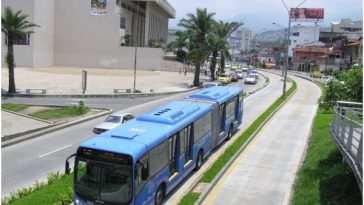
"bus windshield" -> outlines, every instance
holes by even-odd
[[[106,203],[113,203],[120,204],[127,203],[131,201],[132,193],[132,171],[131,166],[120,165],[120,163],[114,163],[100,162],[99,160],[95,160],[80,158],[76,159],[75,176],[75,192],[80,196],[88,200],[95,201],[102,201]]]

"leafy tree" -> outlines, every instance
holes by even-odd
[[[359,67],[351,67],[353,68],[347,71],[342,71],[336,74],[336,78],[332,80],[327,83],[323,94],[320,100],[320,106],[326,109],[328,109],[334,105],[335,105],[336,101],[346,101],[359,102],[363,102],[363,79],[362,77],[363,73],[363,69]]]
[[[189,45],[190,32],[186,31],[176,31],[175,35],[178,37],[176,39],[173,43],[172,41],[172,45],[171,45],[173,49],[177,49],[176,56],[177,54],[178,60],[178,61],[183,62],[185,59],[187,55],[186,51],[182,50],[185,49],[187,49]]]
[[[200,68],[204,61],[208,56],[207,36],[211,32],[213,23],[214,22],[213,17],[216,13],[208,13],[205,7],[203,10],[198,8],[196,11],[196,14],[190,14],[192,13],[187,14],[187,19],[183,18],[180,20],[179,25],[187,29],[191,33],[190,40],[189,53],[187,56],[193,63],[195,66],[195,71],[193,83],[194,86],[199,86],[200,84],[199,82]]]
[[[163,43],[165,42],[163,38],[159,38],[155,39],[151,39],[148,41],[148,45],[151,47],[156,48],[161,48]]]
[[[14,13],[10,7],[6,7],[3,15],[1,19],[2,28],[2,32],[7,36],[7,48],[6,62],[8,66],[9,74],[9,84],[8,93],[16,93],[15,79],[14,72],[15,65],[14,58],[14,52],[13,48],[14,44],[14,40],[22,38],[26,33],[31,33],[33,32],[28,30],[34,27],[39,27],[39,26],[26,20],[29,15],[22,14],[21,10]]]
[[[209,44],[212,50],[212,58],[210,67],[211,75],[212,80],[215,71],[216,65],[216,59],[219,52],[221,58],[220,62],[220,73],[224,73],[225,62],[225,58],[231,59],[230,55],[228,51],[229,50],[229,46],[227,40],[231,33],[233,32],[241,26],[243,25],[243,23],[233,22],[229,23],[229,22],[218,21],[220,22],[214,22],[213,37],[210,39]]]

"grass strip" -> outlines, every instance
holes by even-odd
[[[353,173],[350,168],[342,159],[343,158],[340,152],[337,148],[333,140],[329,131],[329,126],[333,117],[333,111],[331,110],[327,111],[322,109],[319,109],[315,118],[310,139],[308,145],[307,153],[303,164],[298,173],[294,186],[294,193],[292,201],[292,204],[332,204],[349,205],[362,204],[362,198]]]
[[[73,179],[73,175],[63,175],[62,178],[55,182],[49,185],[42,187],[26,196],[21,198],[19,198],[9,203],[7,203],[3,200],[2,199],[2,204],[7,205],[5,204],[18,205],[29,205],[52,204],[68,204],[72,203],[73,195],[73,185],[72,187]]]
[[[11,111],[16,112],[18,112],[25,109],[29,107],[28,105],[20,104],[8,103],[4,103],[0,106],[2,106],[2,109]]]
[[[332,121],[333,115],[334,114],[332,110],[319,109],[313,122],[312,133],[308,143],[307,151],[304,162],[298,173],[294,186],[294,192],[291,204],[297,205],[306,204],[314,205],[317,204],[330,204],[351,205],[362,204],[362,197],[353,173],[349,166],[343,161],[343,157],[333,141],[329,130],[329,126]],[[325,89],[324,84],[319,84],[321,88]]]
[[[243,132],[233,144],[231,144],[219,158],[218,160],[214,162],[210,169],[206,171],[200,180],[200,182],[206,183],[210,183],[218,174],[222,169],[240,148],[251,136],[258,128],[274,111],[276,109],[284,102],[286,98],[280,97],[263,113]],[[186,205],[191,205],[195,203],[198,199],[195,194],[196,193],[191,192],[183,197],[179,205]],[[297,85],[295,81],[290,81],[293,83],[291,88],[287,91],[286,96],[290,96],[296,89]]]
[[[82,115],[90,111],[90,109],[85,107],[75,106],[67,106],[69,107],[64,107],[60,108],[45,110],[37,112],[30,114],[30,116],[40,119],[47,120],[52,119],[56,119],[68,117],[73,117]]]
[[[184,196],[186,197],[182,197],[184,198],[179,202],[179,205],[187,205],[194,204],[194,202],[196,202],[199,198],[201,194],[199,193],[189,192],[189,193]]]

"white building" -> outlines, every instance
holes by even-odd
[[[297,47],[305,45],[305,46],[314,45],[322,45],[322,43],[319,43],[319,41],[320,29],[318,24],[315,24],[315,26],[307,27],[298,25],[296,26],[291,27],[290,38],[288,54],[289,58],[293,56],[293,49]]]
[[[229,52],[234,55],[239,54],[242,52],[247,52],[251,50],[251,44],[252,34],[250,29],[246,28],[239,28],[230,35],[229,40],[229,48],[230,46]]]
[[[8,6],[15,11],[22,10],[23,13],[29,15],[28,20],[42,27],[33,29],[35,33],[26,36],[24,41],[19,41],[14,47],[16,65],[20,67],[67,66],[77,66],[111,68],[132,68],[134,64],[134,48],[129,46],[138,46],[138,58],[143,60],[138,61],[137,67],[143,69],[157,69],[161,67],[161,61],[163,53],[161,48],[147,48],[149,40],[163,38],[166,42],[168,33],[168,18],[175,18],[175,9],[165,0],[145,0],[141,1],[121,0],[27,0],[2,0],[2,12]],[[2,34],[2,66],[5,67],[6,43],[6,37]]]

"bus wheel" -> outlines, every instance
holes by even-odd
[[[229,129],[227,138],[225,139],[230,140],[233,134],[233,130],[232,132],[233,129],[232,124]]]
[[[162,202],[164,198],[164,193],[162,185],[160,185],[156,193],[155,200],[155,205],[160,205]]]
[[[196,171],[199,170],[202,165],[203,159],[203,152],[204,151],[200,150],[197,157],[196,161],[196,165],[195,169]]]

